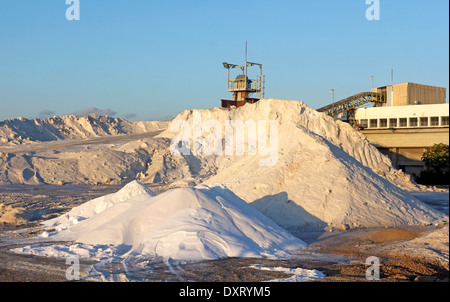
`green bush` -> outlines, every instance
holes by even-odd
[[[415,179],[418,183],[430,185],[444,185],[449,184],[449,145],[441,143],[442,144],[436,144],[431,147],[426,149],[422,156],[422,161],[424,162],[426,169],[420,173],[420,175]]]

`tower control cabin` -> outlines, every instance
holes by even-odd
[[[265,77],[262,73],[262,64],[247,61],[247,50],[246,52],[244,65],[237,65],[224,62],[223,65],[227,70],[228,74],[227,81],[227,91],[233,93],[232,100],[221,100],[221,106],[225,108],[240,107],[248,103],[254,103],[258,101],[262,98],[264,98],[264,85]],[[253,67],[259,67],[259,72],[254,79],[249,79],[249,69]],[[241,72],[233,79],[232,71],[236,69]],[[251,97],[252,94],[256,94],[256,97]]]

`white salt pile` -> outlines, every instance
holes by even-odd
[[[201,175],[209,175],[204,179],[205,183],[221,183],[247,202],[284,228],[329,227],[343,228],[411,225],[435,223],[441,221],[448,221],[448,216],[435,210],[421,202],[403,189],[418,189],[410,178],[394,168],[389,159],[372,146],[364,136],[346,123],[335,120],[310,108],[301,102],[284,100],[264,99],[256,103],[233,109],[187,110],[176,117],[172,123],[185,123],[193,129],[196,123],[202,125],[201,132],[191,133],[191,139],[197,135],[196,141],[191,141],[191,149],[201,150],[213,142],[224,142],[225,126],[228,121],[253,121],[258,127],[258,121],[276,121],[278,125],[277,134],[277,159],[272,166],[262,166],[260,160],[269,156],[258,152],[254,155],[225,155],[206,155],[200,151],[198,155],[191,155],[191,170],[196,170]],[[178,134],[170,127],[159,136],[173,138]],[[223,127],[219,132],[204,125],[213,125],[210,120]],[[266,141],[269,145],[271,133],[266,131]],[[244,149],[248,150],[248,138]],[[257,129],[258,135],[261,129]]]
[[[322,272],[315,270],[309,270],[301,268],[296,268],[274,267],[266,267],[259,265],[253,265],[249,267],[251,268],[265,271],[280,272],[293,276],[288,278],[278,279],[272,279],[267,282],[306,282],[317,281],[326,276]]]
[[[156,196],[142,184],[134,180],[116,193],[92,200],[72,210],[67,214],[44,223],[48,231],[45,235],[46,240],[65,241],[72,241],[85,244],[94,250],[105,245],[119,246],[124,245],[130,246],[130,253],[183,260],[214,259],[225,257],[265,257],[274,258],[286,256],[289,251],[305,247],[305,243],[287,232],[221,185],[201,186],[190,188],[180,188],[171,190]],[[34,253],[50,255],[49,250],[38,246]],[[78,246],[71,251],[79,250],[87,252]],[[26,252],[29,247],[25,248],[22,252]],[[98,254],[92,251],[88,254]]]
[[[70,226],[87,219],[95,216],[120,203],[139,196],[148,197],[157,196],[150,189],[136,181],[133,181],[117,192],[96,198],[74,208],[69,212],[56,218],[45,221],[42,224],[48,228],[57,228],[59,231],[67,228]]]
[[[171,124],[182,122],[195,132],[195,116],[200,116],[202,121],[215,121],[206,125],[226,125],[227,121],[251,121],[258,127],[260,121],[276,121],[276,132],[266,131],[263,137],[268,144],[276,143],[275,158],[270,161],[271,165],[260,165],[269,155],[249,147],[249,139],[245,140],[245,155],[207,155],[201,152],[183,156],[170,153],[169,144],[177,134],[171,127],[157,138],[150,138],[145,143],[139,142],[138,150],[129,144],[116,147],[126,154],[142,153],[151,157],[145,164],[139,165],[147,178],[169,183],[175,188],[157,196],[139,182],[133,181],[116,193],[92,200],[57,218],[44,222],[46,230],[42,235],[43,240],[76,242],[68,247],[45,245],[27,246],[14,251],[50,256],[77,255],[94,259],[143,255],[183,260],[214,259],[225,257],[260,257],[277,258],[284,257],[294,250],[306,247],[306,243],[284,230],[289,229],[301,232],[306,229],[400,226],[448,222],[448,216],[426,205],[407,192],[419,188],[399,170],[394,169],[389,159],[372,146],[363,135],[345,123],[337,121],[308,107],[302,102],[267,99],[235,109],[188,110],[180,114]],[[197,133],[188,133],[192,139],[190,146],[198,151],[214,142],[226,148],[225,131],[213,131],[203,124]],[[101,160],[109,161],[113,158],[104,152]],[[307,276],[299,271],[291,271],[295,276]],[[312,278],[320,278],[319,274],[313,273]],[[91,173],[92,164],[85,165]],[[143,152],[149,145],[154,149]],[[153,145],[152,140],[159,141]]]
[[[148,121],[132,122],[124,119],[105,116],[99,116],[93,114],[88,116],[80,117],[73,115],[69,115],[61,117],[26,119],[24,118],[10,119],[0,122],[0,146],[5,145],[17,145],[31,143],[69,139],[95,137],[108,135],[129,134],[142,133],[160,130],[165,128],[167,122],[159,121]]]

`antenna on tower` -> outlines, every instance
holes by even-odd
[[[245,49],[245,61],[247,64],[247,42],[246,40]]]
[[[247,42],[246,40],[245,49],[245,76],[247,79]]]

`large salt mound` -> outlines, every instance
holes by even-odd
[[[327,225],[351,227],[370,227],[427,224],[443,220],[448,222],[448,217],[422,203],[404,190],[417,188],[410,178],[394,168],[389,159],[372,146],[364,136],[346,123],[335,120],[306,106],[303,102],[271,99],[264,99],[256,103],[233,109],[187,110],[177,116],[173,122],[184,121],[192,127],[195,119],[194,113],[200,114],[202,121],[213,120],[224,126],[227,120],[249,121],[270,120],[278,120],[278,161],[272,166],[260,166],[260,160],[269,157],[260,155],[228,156],[224,155],[210,156],[197,156],[191,163],[197,163],[197,170],[203,169],[211,171],[212,176],[205,179],[206,183],[221,182],[240,197],[277,223],[285,227],[301,228],[309,226],[314,227],[323,227]],[[170,127],[160,136],[172,138],[177,134],[170,131]],[[214,133],[202,132],[201,139],[204,144],[206,138],[211,139]],[[213,137],[216,141],[224,137]],[[266,140],[270,141],[268,130]]]
[[[120,190],[118,192],[99,197],[91,200],[73,209],[67,213],[58,217],[43,222],[42,224],[48,227],[58,227],[58,229],[65,229],[70,226],[79,222],[93,217],[118,204],[133,198],[147,198],[150,196],[157,196],[150,189],[136,181],[132,181],[126,185]]]
[[[285,256],[287,251],[306,247],[305,243],[287,232],[221,185],[201,186],[190,188],[180,188],[171,190],[156,196],[135,180],[116,193],[92,200],[74,209],[65,215],[44,223],[49,228],[56,228],[56,233],[51,233],[48,239],[59,241],[72,241],[93,245],[129,245],[133,254],[159,256],[166,258],[189,260],[204,259],[216,259],[224,257],[272,257]]]

